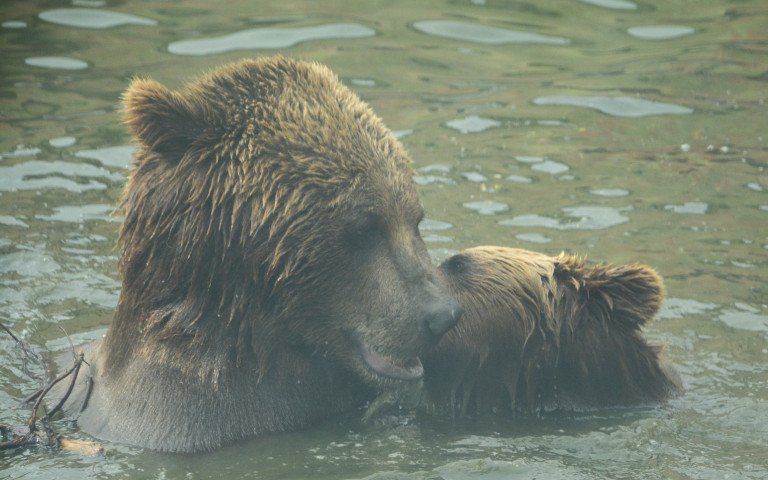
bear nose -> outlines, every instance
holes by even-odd
[[[434,338],[438,339],[456,325],[463,312],[463,308],[454,301],[446,302],[434,303],[427,308],[425,319],[426,326]]]

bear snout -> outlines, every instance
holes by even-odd
[[[429,334],[431,338],[437,341],[447,332],[455,326],[463,313],[463,309],[456,301],[448,300],[450,301],[433,302],[426,307],[423,322],[425,329]]]

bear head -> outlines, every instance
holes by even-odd
[[[564,254],[554,257],[520,249],[497,247],[476,247],[461,252],[445,260],[439,267],[441,280],[466,311],[459,324],[442,339],[432,356],[425,360],[427,375],[426,387],[433,404],[464,412],[471,408],[485,413],[501,407],[526,412],[556,409],[585,409],[662,401],[681,388],[680,378],[662,354],[662,349],[647,343],[640,328],[657,313],[663,298],[663,285],[655,270],[643,265],[586,266],[584,259]]]
[[[124,250],[120,265],[123,284],[116,317],[104,341],[104,372],[118,372],[138,356],[173,366],[181,376],[217,383],[233,368],[252,368],[257,376],[266,374],[273,358],[283,350],[340,366],[374,386],[421,380],[423,369],[419,356],[456,322],[461,310],[438,283],[417,226],[424,215],[412,178],[412,167],[406,151],[376,115],[325,66],[278,57],[242,61],[217,70],[175,92],[152,80],[135,79],[124,96],[126,120],[139,146],[122,200],[123,222],[119,240]]]

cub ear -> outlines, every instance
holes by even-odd
[[[562,255],[556,260],[555,275],[561,281],[566,280],[575,290],[589,311],[603,311],[615,320],[634,328],[638,328],[654,317],[660,308],[664,297],[664,289],[662,279],[655,270],[648,266],[639,264],[632,264],[620,266],[600,265],[585,269],[582,260]]]
[[[191,144],[199,140],[204,132],[213,130],[218,123],[210,107],[211,103],[205,101],[203,92],[189,91],[182,93],[172,91],[156,81],[141,79],[135,79],[123,95],[125,114],[125,121],[138,141],[149,149],[173,160],[177,160],[189,149]]]

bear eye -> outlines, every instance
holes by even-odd
[[[373,245],[376,241],[382,237],[384,228],[380,219],[376,216],[372,215],[359,222],[351,223],[346,230],[346,236],[352,247],[359,249]]]

